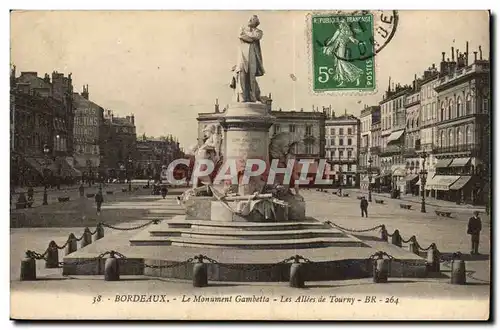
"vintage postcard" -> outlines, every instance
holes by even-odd
[[[491,77],[490,15],[489,11],[401,11],[397,10],[261,11],[15,11],[11,12],[10,103],[10,294],[12,319],[231,320],[488,320],[490,316],[491,233]]]

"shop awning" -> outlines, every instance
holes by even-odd
[[[62,166],[61,167],[61,176],[66,177],[78,177],[82,175],[81,171],[77,170],[67,159],[63,159],[65,160],[61,161]]]
[[[26,160],[36,171],[43,175],[44,175],[44,170],[48,170],[54,172],[56,172],[57,169],[54,163],[50,158],[42,159],[37,158],[27,157]]]
[[[471,179],[471,176],[461,176],[456,182],[451,185],[449,189],[452,190],[459,190],[463,188]]]
[[[419,178],[419,175],[417,174],[410,174],[405,177],[405,181],[409,182],[413,181],[418,178]]]
[[[406,177],[406,170],[404,166],[397,165],[393,165],[391,168],[392,176],[402,177]]]
[[[387,142],[388,144],[392,142],[397,142],[402,136],[404,132],[404,128],[403,130],[396,131],[391,133],[388,138]]]
[[[434,176],[430,178],[427,178],[427,179],[426,183],[425,188],[429,190],[432,189],[432,185],[438,182],[439,176],[437,175]],[[418,185],[421,185],[421,180],[420,178],[416,184]]]
[[[377,176],[373,177],[373,179],[378,179],[389,176],[392,174],[390,173],[383,173]]]
[[[452,161],[451,159],[441,159],[436,163],[435,168],[445,168],[449,167],[449,166]]]
[[[450,167],[463,167],[469,164],[471,160],[471,158],[454,158],[449,166]]]
[[[32,158],[25,158],[26,162],[39,173],[43,175],[43,168],[42,166],[36,159]]]
[[[436,176],[439,177],[437,182],[432,185],[432,189],[437,190],[443,191],[447,191],[449,190],[451,185],[457,181],[460,177],[461,176],[445,175],[440,175]]]

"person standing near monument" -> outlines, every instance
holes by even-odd
[[[236,102],[261,102],[260,93],[260,89],[258,84],[256,78],[264,75],[264,71],[262,55],[260,44],[263,34],[262,30],[257,28],[260,24],[259,18],[254,14],[250,19],[247,26],[240,29],[239,37],[240,43],[238,51],[237,64],[233,69],[234,73],[233,79],[230,85],[235,91]]]
[[[96,205],[97,215],[100,215],[101,211],[101,207],[104,200],[102,191],[102,187],[99,187],[98,193],[95,196],[95,201]]]
[[[471,255],[475,254],[479,254],[478,249],[479,247],[480,233],[482,229],[482,225],[481,220],[479,216],[479,212],[475,210],[473,217],[470,218],[468,224],[468,228],[467,233],[472,236],[471,237]]]

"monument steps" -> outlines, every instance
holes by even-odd
[[[305,229],[297,230],[256,231],[232,230],[206,230],[202,231],[194,229],[190,229],[178,228],[179,229],[161,230],[151,230],[149,235],[156,237],[184,237],[203,238],[205,237],[215,239],[293,239],[306,238],[329,237],[346,237],[345,233],[324,229],[313,229],[309,230]]]
[[[168,237],[150,236],[148,232],[143,231],[130,239],[131,246],[144,246],[167,245],[190,247],[219,248],[246,249],[301,249],[325,247],[331,246],[344,247],[367,247],[362,241],[349,237],[323,237],[309,238],[287,239],[243,239],[239,238],[227,239],[222,239],[215,237]]]

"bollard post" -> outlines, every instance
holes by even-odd
[[[389,241],[388,240],[388,233],[386,228],[385,225],[382,225],[381,230],[381,240],[385,242]]]
[[[295,288],[304,288],[305,285],[304,280],[303,264],[302,264],[297,261],[293,263],[292,262],[290,269],[290,277],[289,286]]]
[[[193,264],[193,287],[204,287],[208,285],[208,279],[206,265],[207,264],[203,263],[202,259],[198,259],[198,261]]]
[[[52,240],[49,244],[47,251],[47,253],[45,263],[45,267],[48,268],[58,268],[59,266],[59,261],[57,244]]]
[[[88,245],[92,243],[92,234],[89,228],[87,226],[84,230],[84,231],[81,242],[80,243],[80,248],[83,248]]]
[[[115,252],[111,250],[109,258],[108,256],[105,261],[104,270],[104,280],[107,281],[120,281],[119,266],[118,260],[115,256]],[[101,262],[100,258],[97,262]]]
[[[104,225],[103,227],[102,223],[99,223],[96,228],[95,241],[96,241],[104,237]]]
[[[383,257],[379,255],[379,259],[375,259],[373,265],[373,279],[374,283],[386,283],[388,282],[389,272],[389,262],[391,262],[387,259],[383,259]]]
[[[452,284],[461,285],[465,285],[466,283],[466,273],[465,262],[466,261],[462,260],[462,257],[460,253],[454,253],[453,255],[452,266],[450,282]]]
[[[31,258],[26,252],[26,255],[24,259],[22,259],[21,264],[20,280],[23,281],[32,281],[36,280],[36,263],[35,259]]]
[[[65,255],[68,255],[76,251],[77,249],[77,240],[74,234],[72,233],[70,233],[70,234],[67,241],[68,243],[65,250]]]
[[[401,237],[398,229],[396,229],[393,234],[391,238],[392,239],[391,243],[394,245],[399,246],[397,247],[402,247],[402,239]]]
[[[436,273],[440,272],[440,254],[435,244],[433,243],[429,249],[427,253],[427,268],[429,272],[433,272]]]
[[[408,251],[414,254],[419,255],[419,249],[415,238],[413,236],[412,239],[410,239],[408,247]]]

